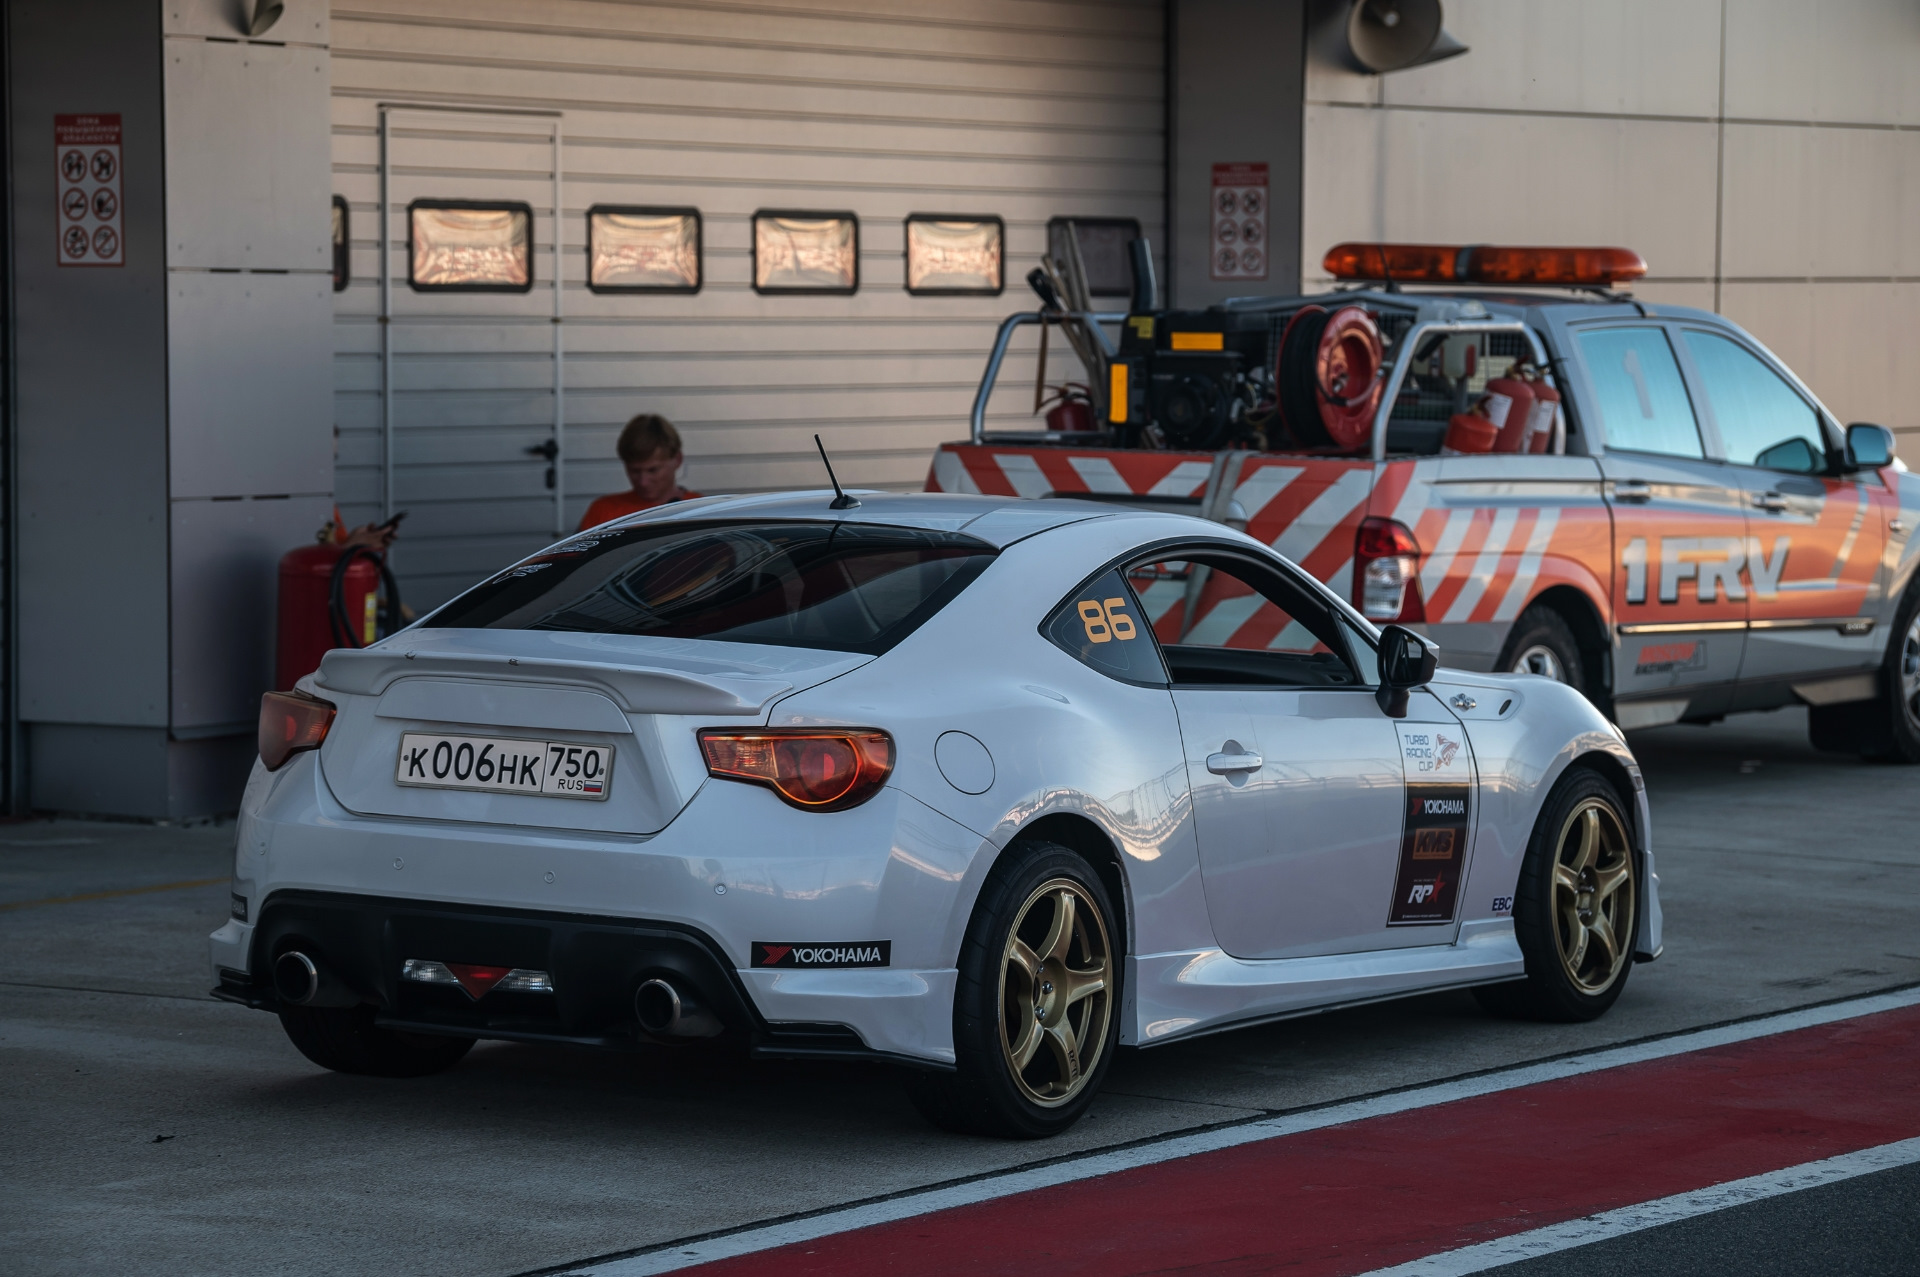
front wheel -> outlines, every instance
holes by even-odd
[[[1594,771],[1581,767],[1568,770],[1550,793],[1527,849],[1513,904],[1515,932],[1526,963],[1524,980],[1474,989],[1484,1008],[1506,1016],[1566,1022],[1589,1021],[1604,1013],[1619,998],[1631,968],[1639,904],[1639,876],[1627,819],[1616,789]]]
[[[1882,692],[1876,699],[1809,708],[1809,735],[1814,748],[1904,764],[1920,764],[1920,586],[1910,590],[1897,615],[1894,631],[1881,672]]]
[[[1004,869],[997,869],[982,892],[962,946],[954,1010],[956,1072],[918,1074],[911,1083],[911,1099],[927,1119],[949,1130],[1014,1138],[1045,1138],[1070,1128],[1089,1107],[1109,1063],[1117,1036],[1119,963],[1112,940],[1116,933],[1112,906],[1100,877],[1080,856],[1057,844],[1040,843],[1011,849]]]

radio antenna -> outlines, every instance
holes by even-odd
[[[830,504],[830,509],[839,510],[858,508],[861,504],[858,499],[846,494],[839,483],[820,437],[816,433],[815,442],[836,494],[835,498]]]

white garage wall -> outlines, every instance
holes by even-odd
[[[936,443],[959,436],[996,322],[1032,301],[1021,279],[1041,255],[1049,216],[1135,216],[1158,243],[1163,209],[1163,16],[1157,0],[977,0],[759,0],[755,3],[588,3],[583,0],[395,0],[332,10],[334,189],[351,203],[353,285],[336,299],[337,493],[350,523],[376,516],[381,486],[378,259],[378,104],[396,102],[562,113],[567,492],[573,520],[592,496],[626,486],[612,455],[617,428],[636,411],[664,412],[687,438],[689,485],[710,493],[822,483],[810,436],[822,433],[846,482],[917,489]],[[410,603],[429,605],[548,539],[554,516],[541,462],[522,451],[546,439],[552,418],[550,153],[543,119],[451,114],[397,118],[393,141],[395,505],[411,512],[396,559]],[[405,285],[404,203],[421,197],[524,199],[535,207],[536,289],[528,296],[411,294]],[[584,289],[585,209],[596,202],[699,206],[705,215],[705,288],[696,296],[598,296]],[[749,216],[758,208],[852,210],[861,217],[861,290],[853,297],[759,297],[750,288]],[[999,215],[1007,221],[1006,294],[979,298],[910,297],[903,291],[903,217],[914,212]]]
[[[1904,433],[1903,454],[1920,463],[1920,363],[1904,350],[1920,319],[1920,10],[1908,0],[1606,0],[1448,0],[1447,28],[1472,48],[1468,56],[1376,79],[1311,65],[1307,85],[1302,258],[1311,287],[1325,249],[1345,239],[1624,244],[1640,251],[1651,267],[1636,296],[1723,311],[1772,346],[1844,420],[1878,420]]]

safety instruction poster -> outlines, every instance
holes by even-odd
[[[1268,278],[1268,249],[1269,169],[1266,163],[1217,163],[1212,166],[1210,278],[1217,281],[1262,281]]]
[[[55,115],[55,156],[57,169],[58,229],[57,259],[60,266],[117,267],[125,265],[122,196],[122,117],[116,113]]]

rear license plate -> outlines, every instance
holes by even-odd
[[[407,786],[513,793],[602,801],[608,799],[613,748],[561,742],[504,738],[408,733],[401,737],[395,781]]]

